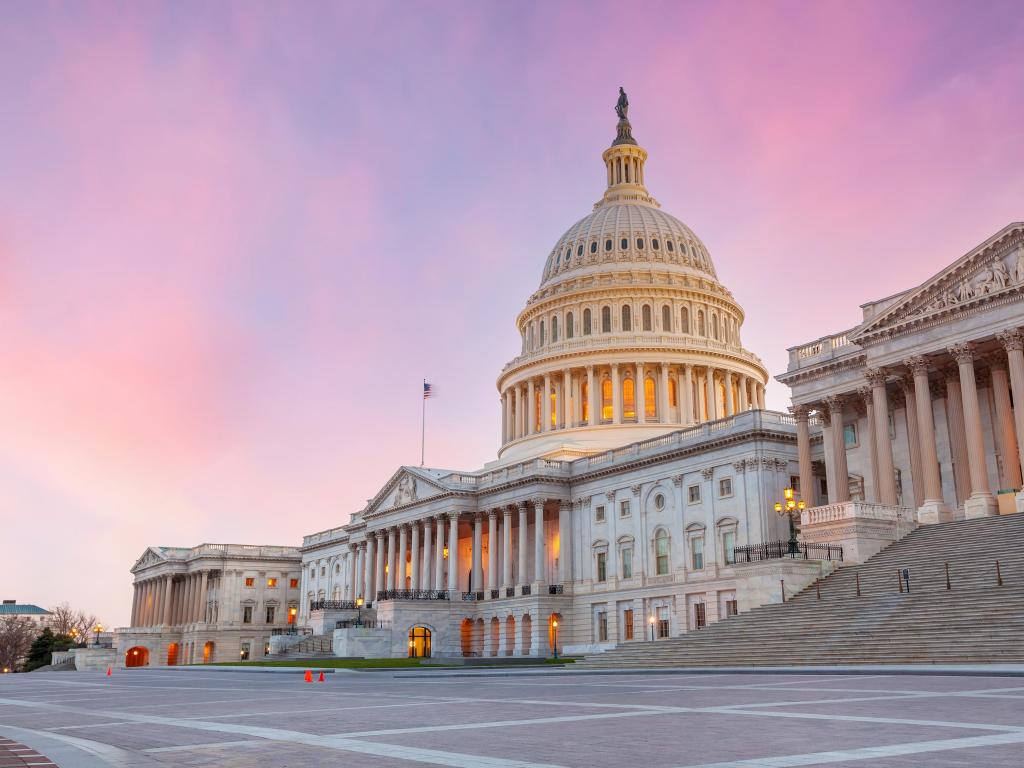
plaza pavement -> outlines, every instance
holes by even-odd
[[[1024,765],[1024,678],[964,675],[665,673],[598,675],[563,672],[456,673],[336,672],[323,683],[306,684],[300,674],[251,674],[204,669],[200,671],[118,670],[109,678],[97,672],[0,676],[0,736],[29,745],[65,768],[175,766],[274,767],[322,765],[399,768],[425,764],[474,768],[536,768],[553,766],[599,768],[741,768],[827,765],[871,768]]]

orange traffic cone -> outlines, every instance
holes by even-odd
[[[325,676],[323,671],[321,671],[318,678],[318,682],[322,683],[325,682]]]
[[[312,671],[310,670],[306,670],[305,672],[304,679],[306,683],[310,683],[313,681],[312,678]]]
[[[108,666],[106,673],[107,676],[112,676],[112,670],[111,666]]]

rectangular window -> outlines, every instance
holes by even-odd
[[[719,495],[721,498],[730,497],[733,495],[732,478],[724,478],[719,480]]]
[[[295,589],[299,587],[299,579],[295,578],[293,578],[289,580],[289,586],[291,589]]]
[[[624,518],[630,516],[630,500],[624,500],[620,502],[620,517]]]
[[[245,580],[245,587],[254,587],[255,582],[255,578],[253,577],[246,577]]]
[[[664,607],[657,608],[657,634],[658,638],[669,638],[669,626],[668,609]]]
[[[856,423],[844,424],[843,430],[844,444],[847,448],[858,446],[857,427]]]
[[[725,531],[723,534],[723,548],[726,564],[731,564],[735,563],[735,531]]]
[[[625,548],[621,550],[622,572],[622,578],[627,579],[632,578],[632,548]]]
[[[597,582],[605,582],[607,577],[606,568],[607,553],[603,552],[597,553]]]
[[[248,624],[252,623],[252,613],[253,611],[252,606],[243,606],[243,614],[242,621],[244,624]]]
[[[669,562],[668,537],[663,529],[655,540],[656,570],[656,575],[668,575],[669,571]]]
[[[273,624],[275,616],[275,606],[266,606],[266,624]]]
[[[694,606],[694,624],[696,629],[703,629],[706,625],[705,603],[696,603]]]
[[[602,505],[595,507],[595,522],[605,522],[605,507]]]
[[[692,504],[699,503],[701,499],[700,489],[700,485],[693,485],[688,487],[688,503]]]
[[[800,491],[800,480],[799,475],[791,475],[789,487],[793,489],[798,495]]]
[[[738,604],[736,599],[725,600],[726,617],[736,616],[738,613]]]
[[[277,578],[268,578],[266,583],[268,588],[276,588],[278,580]]]
[[[321,577],[325,577],[326,575],[326,566],[322,566],[321,569],[320,573]]]
[[[623,620],[624,640],[634,640],[634,614],[632,609],[626,609],[623,613]]]
[[[703,553],[703,547],[704,541],[703,536],[696,536],[691,541],[691,550],[692,568],[695,570],[702,570],[704,566]]]
[[[598,640],[602,642],[607,641],[608,637],[608,629],[607,612],[602,611],[598,613]]]
[[[240,660],[245,661],[250,658],[250,652],[251,646],[250,642],[242,642],[240,646]]]

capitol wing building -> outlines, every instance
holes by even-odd
[[[792,414],[764,410],[766,367],[742,345],[743,310],[718,277],[707,247],[685,224],[662,210],[645,185],[647,153],[633,137],[622,94],[616,139],[603,153],[606,187],[600,200],[556,242],[543,265],[539,285],[516,320],[522,348],[498,375],[502,443],[496,459],[477,472],[405,466],[345,525],[305,536],[299,549],[208,545],[190,549],[152,548],[136,563],[133,626],[119,631],[119,649],[154,664],[234,660],[312,651],[342,656],[531,657],[563,653],[595,653],[624,642],[674,637],[800,590],[844,562],[861,562],[920,524],[1017,510],[1021,478],[1024,414],[1024,367],[1021,290],[1024,285],[1024,224],[1011,225],[914,290],[865,305],[862,325],[791,349],[789,369],[777,378],[794,389]],[[788,490],[805,507],[792,517],[775,513]],[[801,556],[785,558],[776,549],[799,533]]]

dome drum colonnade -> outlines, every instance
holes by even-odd
[[[722,418],[750,409],[763,409],[767,372],[759,359],[739,344],[743,311],[718,280],[706,248],[686,225],[663,211],[644,186],[646,153],[633,139],[629,122],[622,117],[615,142],[604,153],[607,189],[590,214],[572,226],[554,247],[545,264],[541,284],[517,319],[523,353],[507,365],[498,380],[502,411],[502,446],[499,457],[514,446],[516,455],[531,450],[536,437],[565,432],[565,443],[581,440],[579,447],[588,452],[614,446],[623,439],[614,432],[604,437],[594,434],[605,427],[630,424],[668,431],[677,427]],[[558,446],[537,445],[541,454]]]

